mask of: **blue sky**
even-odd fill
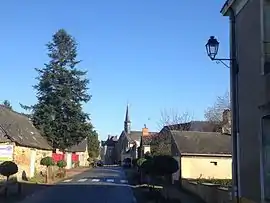
[[[223,95],[229,86],[229,70],[211,61],[206,55],[204,46],[210,35],[216,35],[220,43],[220,56],[227,57],[229,52],[229,19],[222,16],[219,12],[225,0],[186,1],[174,0],[81,0],[76,1],[66,0],[55,1],[51,0],[41,1],[31,0],[19,1],[11,0],[2,2],[0,8],[0,47],[1,64],[0,95],[0,101],[9,99],[15,110],[22,111],[18,103],[32,104],[36,102],[35,93],[32,87],[36,82],[35,78],[37,75],[34,68],[42,67],[47,60],[45,44],[50,41],[52,36],[58,29],[63,28],[76,38],[79,44],[78,51],[78,58],[83,60],[79,67],[89,71],[88,75],[91,80],[90,89],[92,96],[92,101],[85,105],[85,111],[91,114],[93,124],[103,139],[109,134],[118,135],[122,132],[127,101],[130,103],[130,113],[133,130],[140,130],[145,123],[151,131],[157,130],[157,123],[160,119],[160,110],[165,109],[176,109],[180,112],[189,111],[197,119],[204,119],[204,110],[213,103],[218,95]]]

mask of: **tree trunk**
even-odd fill
[[[46,170],[45,179],[45,183],[48,183],[48,170],[49,172],[48,167],[47,165]]]
[[[8,184],[9,178],[9,176],[7,176],[7,178],[4,192],[4,196],[7,197],[8,191],[8,186],[9,182]]]

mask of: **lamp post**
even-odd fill
[[[205,46],[206,48],[207,54],[211,60],[215,61],[220,62],[225,66],[228,68],[230,68],[229,65],[228,65],[223,61],[231,61],[234,59],[220,58],[216,58],[217,52],[218,54],[219,47],[219,43],[215,37],[214,36],[210,36],[209,40],[208,41]]]
[[[236,52],[235,33],[234,18],[231,18],[231,58],[216,58],[217,54],[218,54],[219,44],[218,40],[212,35],[205,46],[207,54],[212,61],[220,62],[230,69],[230,78],[231,100],[232,122],[232,152],[233,174],[233,187],[234,195],[236,202],[240,202],[239,197],[240,190],[239,185],[240,181],[239,180],[240,174],[238,164],[238,158],[239,154],[238,149],[239,122],[239,118],[238,91],[238,66],[236,58]],[[225,61],[230,61],[230,66],[225,63]]]

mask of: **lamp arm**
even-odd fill
[[[221,63],[228,68],[230,68],[230,66],[225,63],[225,62],[221,60],[217,60],[216,62],[217,64]]]

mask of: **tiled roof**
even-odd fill
[[[142,134],[142,131],[131,131],[129,132],[131,133],[127,134],[127,138],[132,141],[135,141],[140,142]]]
[[[201,154],[229,154],[229,156],[232,152],[231,143],[231,136],[225,135],[220,133],[210,132],[205,132],[185,131],[171,131],[172,136],[175,142],[180,153]]]
[[[0,127],[3,132],[4,132],[6,137],[13,142],[23,146],[42,149],[47,149],[49,150],[53,148],[48,144],[47,140],[39,133],[39,132],[33,125],[30,119],[27,117],[23,115],[9,109],[2,105],[0,105]],[[4,140],[0,140],[0,142],[4,142]]]
[[[103,145],[106,146],[104,145],[108,146],[112,146],[112,147],[116,145],[114,144],[116,144],[118,140],[117,136],[112,136],[108,137],[109,138],[105,141],[104,141]]]
[[[153,137],[157,135],[157,133],[155,132],[150,132],[148,136],[143,136],[142,139],[142,145],[150,145],[153,139]]]
[[[87,147],[87,139],[85,139],[78,144],[71,147],[66,151],[70,152],[85,152]]]
[[[205,121],[192,121],[190,122],[177,124],[166,126],[165,127],[169,128],[171,130],[177,130],[190,131],[207,132],[215,132],[220,131],[222,130],[217,128],[220,127],[211,122]]]
[[[143,138],[142,142],[146,144],[143,145],[148,145],[150,144],[152,137],[152,135],[156,134],[156,132],[149,132],[149,136],[142,136],[142,132],[143,131],[131,131],[127,136],[127,138],[131,141],[137,141],[139,143],[141,142],[141,138],[144,137]],[[147,144],[148,142],[149,144]]]

